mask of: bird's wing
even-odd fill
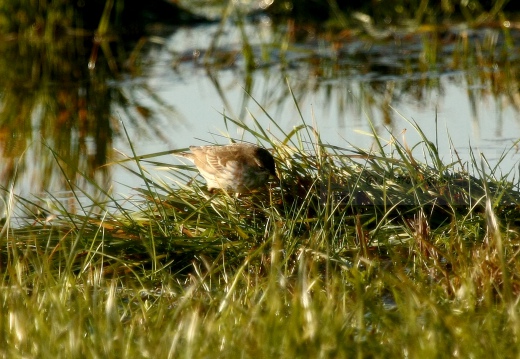
[[[193,146],[189,148],[191,149],[193,155],[191,157],[197,167],[202,170],[208,174],[213,175],[221,175],[228,172],[230,169],[229,165],[230,165],[232,161],[227,161],[228,156],[223,156],[222,149],[220,149],[220,153],[212,146],[203,146],[197,147]]]
[[[227,171],[226,165],[227,164],[222,162],[220,157],[215,154],[214,151],[209,152],[209,150],[207,154],[206,152],[206,162],[209,168],[210,168],[215,172],[220,172]]]

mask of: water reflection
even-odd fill
[[[369,37],[355,36],[346,31],[338,35],[318,36],[310,32],[306,38],[296,34],[291,27],[274,28],[268,20],[248,25],[242,30],[232,26],[221,32],[214,26],[180,29],[168,40],[167,50],[161,57],[175,63],[174,76],[167,62],[156,62],[148,75],[158,94],[164,94],[164,98],[182,98],[185,113],[192,114],[187,93],[196,92],[189,89],[195,81],[201,93],[210,93],[208,86],[214,87],[215,100],[210,96],[195,96],[198,106],[213,107],[243,121],[251,120],[245,108],[253,106],[250,95],[274,117],[284,119],[298,117],[293,101],[293,95],[300,106],[305,107],[307,103],[314,102],[313,112],[320,127],[352,127],[354,120],[369,116],[383,132],[387,129],[401,131],[400,115],[388,106],[393,107],[414,118],[429,114],[430,133],[435,136],[434,125],[437,111],[444,113],[448,122],[463,122],[474,128],[482,127],[479,121],[495,121],[490,119],[515,116],[518,111],[518,54],[515,45],[519,39],[519,31],[496,28],[471,29],[463,27],[426,28],[419,31],[394,33],[384,41],[375,41]],[[464,98],[456,100],[470,103],[470,115],[460,118],[461,112],[446,113],[444,104],[449,104],[455,88],[465,93]],[[216,111],[211,109],[215,113],[206,112],[204,116],[197,116],[196,121],[202,130],[190,137],[202,136],[212,127],[219,126]],[[255,59],[254,70],[246,65],[248,61],[241,50],[241,38],[246,38]],[[482,107],[484,103],[496,104],[500,116]],[[180,88],[176,84],[179,79],[186,82],[179,93]],[[219,46],[207,52],[208,43]],[[327,119],[334,119],[335,124],[327,123]],[[286,79],[290,83],[292,94],[287,86]],[[214,118],[205,122],[200,118]],[[295,38],[306,39],[296,43]],[[293,124],[285,120],[287,126]],[[466,138],[466,145],[471,138]]]
[[[274,26],[266,17],[246,24],[230,23],[223,28],[213,25],[179,28],[164,43],[146,47],[138,76],[116,76],[103,61],[97,61],[95,71],[89,71],[87,65],[92,46],[91,42],[76,38],[52,43],[24,43],[14,41],[0,44],[0,65],[5,75],[0,80],[1,95],[0,122],[0,182],[4,188],[15,182],[15,193],[38,193],[70,190],[74,185],[94,194],[108,190],[115,182],[132,183],[123,169],[105,165],[114,159],[114,147],[129,154],[129,146],[118,121],[124,122],[139,153],[158,152],[199,142],[196,138],[223,143],[227,140],[211,134],[227,130],[219,112],[251,124],[251,117],[268,127],[266,112],[288,131],[301,120],[295,101],[306,119],[317,123],[325,141],[347,147],[349,142],[362,146],[370,146],[371,138],[356,135],[356,131],[368,129],[366,117],[370,118],[384,137],[388,137],[387,129],[399,138],[403,128],[411,128],[392,107],[417,121],[432,139],[446,128],[451,139],[459,140],[457,150],[467,150],[469,141],[481,149],[500,152],[518,137],[519,84],[517,79],[519,30],[499,28],[471,29],[462,27],[427,28],[412,32],[394,32],[383,41],[349,31],[331,35],[320,35],[295,26]],[[449,136],[439,141],[448,156],[451,152]],[[409,143],[414,143],[413,133],[407,132]],[[242,136],[228,126],[231,136]]]
[[[0,130],[3,135],[0,148],[2,157],[0,168],[1,183],[6,186],[15,181],[35,194],[45,190],[64,190],[70,183],[85,186],[85,179],[78,175],[78,170],[90,178],[98,175],[98,180],[106,179],[107,175],[106,169],[99,170],[105,163],[111,147],[112,133],[109,121],[112,91],[107,84],[107,74],[101,69],[94,73],[89,73],[84,65],[88,56],[88,49],[83,42],[76,39],[48,43],[44,41],[12,41],[1,45],[0,67],[4,75],[0,81],[1,94]]]
[[[14,39],[0,43],[0,66],[2,74],[0,78],[0,188],[0,218],[4,216],[10,193],[27,199],[25,214],[31,217],[39,212],[44,218],[50,204],[75,212],[75,208],[72,204],[77,197],[93,199],[102,203],[113,186],[113,168],[107,165],[114,159],[113,143],[115,138],[123,137],[120,122],[122,113],[130,126],[144,128],[142,132],[155,134],[162,133],[154,126],[160,104],[152,110],[137,97],[131,88],[123,88],[114,80],[122,78],[110,68],[104,52],[98,51],[96,57],[96,66],[89,70],[88,66],[94,44],[91,37],[70,37],[66,36],[47,41],[42,38]],[[82,200],[86,211],[91,200]],[[140,86],[141,92],[146,87]]]

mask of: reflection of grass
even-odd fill
[[[45,190],[56,191],[69,190],[69,184],[62,181],[61,171],[55,166],[54,156],[47,149],[48,145],[59,156],[62,166],[72,184],[84,187],[88,182],[80,174],[108,182],[108,174],[104,166],[111,154],[114,137],[118,135],[118,119],[114,118],[114,106],[119,105],[125,115],[125,120],[155,137],[163,131],[157,114],[135,96],[135,92],[148,90],[142,86],[128,86],[124,89],[108,84],[119,76],[118,69],[127,58],[122,46],[118,43],[117,51],[109,22],[113,1],[108,1],[105,11],[99,20],[97,31],[72,28],[82,19],[70,16],[77,10],[72,4],[55,1],[41,4],[36,8],[28,3],[0,4],[0,26],[6,33],[17,31],[11,34],[13,38],[0,44],[0,87],[2,96],[0,100],[0,183],[6,184],[15,182],[26,191],[38,194]],[[166,116],[176,117],[175,110],[159,102],[157,97],[149,96],[150,102],[158,105]],[[5,18],[9,9],[16,14],[10,19]]]
[[[299,102],[303,102],[312,94],[319,91],[325,98],[322,102],[337,104],[340,117],[347,117],[350,108],[359,113],[381,112],[385,123],[392,123],[387,104],[397,105],[401,101],[409,101],[420,106],[431,105],[433,98],[445,91],[439,79],[440,76],[462,71],[462,77],[476,87],[493,88],[496,100],[517,107],[518,86],[515,75],[518,67],[513,47],[519,35],[504,13],[508,1],[498,1],[491,4],[480,1],[463,2],[455,1],[432,2],[422,1],[414,7],[402,0],[389,1],[374,7],[372,3],[350,4],[333,1],[315,2],[276,2],[265,10],[275,18],[268,36],[259,36],[262,26],[249,21],[250,28],[246,36],[243,15],[245,10],[228,2],[207,0],[202,3],[222,6],[221,21],[207,50],[196,48],[204,53],[204,62],[210,77],[229,113],[235,113],[215,74],[223,68],[229,69],[239,64],[238,75],[243,78],[240,86],[250,93],[255,89],[254,71],[261,74],[265,83],[273,83],[272,90],[263,92],[262,104],[275,103],[278,108],[292,99],[276,85],[289,76]],[[219,44],[224,35],[238,27],[241,33],[226,45]],[[487,94],[483,92],[477,95],[469,93],[470,101],[474,103],[484,100]],[[243,118],[249,97],[245,95],[241,104],[239,118]],[[322,11],[328,21],[313,23]],[[294,16],[277,18],[276,13]],[[197,11],[200,1],[192,10]]]
[[[19,177],[28,176],[27,171],[31,171],[34,178],[30,190],[37,192],[55,185],[59,174],[51,170],[54,160],[48,151],[44,150],[47,142],[62,158],[67,165],[69,177],[74,180],[74,171],[79,170],[93,176],[97,168],[105,163],[108,145],[112,138],[111,124],[109,120],[111,99],[113,91],[103,82],[97,81],[95,73],[92,81],[84,84],[81,80],[86,74],[86,61],[80,56],[86,56],[87,49],[69,42],[65,44],[56,42],[49,46],[44,42],[25,42],[21,40],[3,46],[0,67],[4,73],[9,73],[9,77],[0,79],[3,94],[0,115],[0,132],[13,135],[10,141],[2,141],[2,178],[4,183],[13,179],[15,174],[7,169],[17,167]],[[70,57],[72,52],[76,52],[77,57]],[[91,105],[92,100],[96,102],[95,106]]]
[[[241,52],[240,45],[234,45],[233,41],[242,41],[240,35],[217,48],[215,44],[205,55],[206,66],[213,82],[225,104],[231,103],[218,80],[219,58],[232,58],[233,69],[242,80],[240,86],[260,99],[271,110],[280,109],[293,100],[282,84],[288,77],[299,102],[315,102],[314,95],[319,94],[321,103],[339,118],[352,118],[351,113],[357,114],[381,112],[384,119],[389,126],[393,121],[388,105],[398,106],[402,103],[411,103],[415,106],[430,107],[441,106],[446,83],[467,87],[470,104],[474,104],[473,111],[478,111],[476,104],[492,100],[498,104],[518,110],[518,76],[519,66],[513,45],[520,40],[520,32],[514,29],[485,27],[465,28],[443,25],[431,25],[414,28],[392,28],[385,39],[376,39],[352,28],[336,31],[320,32],[316,29],[288,22],[286,26],[271,26],[269,31],[264,27],[250,23],[245,28],[248,33],[247,44]],[[247,105],[247,95],[239,107],[242,111]],[[237,109],[226,107],[227,112],[235,113]],[[263,36],[259,36],[258,28],[264,29]]]
[[[472,24],[479,24],[496,20],[506,12],[518,10],[518,4],[505,0],[492,1],[480,0],[463,1],[457,0],[428,1],[390,0],[378,3],[359,1],[317,0],[308,1],[304,0],[295,1],[275,2],[266,10],[271,15],[291,16],[299,22],[319,21],[325,23],[329,26],[342,27],[351,22],[353,17],[363,21],[363,25],[367,31],[378,31],[373,28],[374,24],[387,27],[396,24],[419,25],[424,23],[428,24],[442,22],[443,19],[461,19]],[[220,0],[206,0],[206,3],[214,3]]]
[[[155,154],[142,157],[133,171],[145,182],[139,199],[93,203],[72,213],[61,209],[47,222],[38,222],[37,216],[21,229],[4,225],[0,261],[3,274],[0,287],[1,325],[5,342],[1,349],[3,356],[105,356],[123,352],[125,357],[159,356],[220,357],[401,357],[431,357],[454,353],[462,357],[482,357],[498,352],[507,358],[518,354],[515,334],[520,324],[516,314],[516,299],[520,293],[520,269],[517,263],[520,192],[517,185],[497,176],[497,168],[488,168],[476,158],[469,164],[477,176],[469,176],[469,168],[458,160],[445,164],[439,159],[435,145],[423,136],[422,142],[412,147],[391,137],[388,141],[374,134],[377,149],[350,151],[322,143],[317,130],[304,124],[279,140],[229,119],[273,150],[282,182],[257,193],[236,198],[221,193],[209,194],[187,166],[171,166],[168,179],[158,179],[145,165],[165,165],[151,161]],[[417,151],[426,152],[428,165],[414,158]],[[24,199],[12,200],[21,206]]]

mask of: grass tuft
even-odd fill
[[[414,147],[388,133],[388,140],[373,131],[373,149],[344,148],[323,143],[316,128],[305,123],[278,139],[257,124],[253,128],[226,116],[226,124],[237,126],[268,148],[276,158],[280,182],[272,182],[259,191],[238,197],[222,193],[209,193],[199,175],[189,165],[154,162],[153,158],[166,153],[130,157],[118,162],[144,181],[134,196],[120,201],[100,186],[90,183],[99,194],[94,196],[78,188],[72,188],[74,206],[49,194],[46,202],[17,197],[10,189],[4,189],[8,212],[1,236],[0,329],[4,341],[0,353],[4,357],[66,356],[101,357],[119,353],[126,357],[156,356],[181,357],[207,356],[230,357],[422,357],[429,356],[482,357],[497,352],[507,357],[518,355],[518,298],[520,294],[518,185],[487,163],[481,154],[473,154],[468,164],[459,158],[446,164],[439,156],[436,147],[415,123],[411,123],[422,138]],[[170,169],[165,176],[158,176],[158,167]]]

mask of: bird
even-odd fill
[[[270,152],[266,149],[253,144],[243,143],[235,143],[227,145],[190,146],[190,152],[183,152],[176,154],[194,162],[196,167],[207,182],[208,191],[212,192],[217,189],[238,194],[246,193],[265,185],[271,176],[278,180],[276,172],[275,161]]]

